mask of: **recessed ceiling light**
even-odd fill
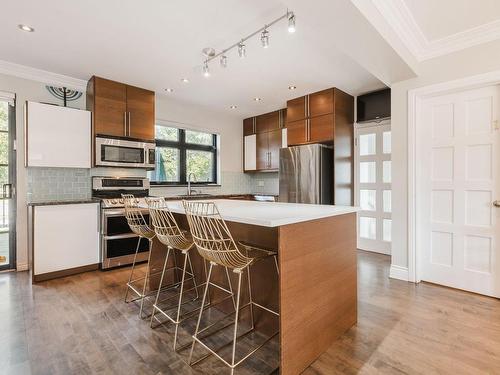
[[[31,27],[23,24],[19,24],[18,27],[20,29],[23,31],[28,32],[34,32],[34,28]]]
[[[189,79],[185,78],[181,78],[181,81],[184,83],[189,83]]]
[[[256,101],[260,101],[263,99],[259,97],[256,97],[252,100]]]
[[[170,93],[174,91],[173,88],[166,88],[165,91]]]
[[[296,86],[292,85],[288,86],[288,89],[291,90],[295,90],[296,88]]]
[[[231,104],[230,109],[235,109],[238,107],[236,105],[232,105]]]

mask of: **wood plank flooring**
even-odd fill
[[[130,271],[126,268],[105,272],[97,271],[32,285],[28,273],[0,273],[0,374],[66,374],[230,374],[216,359],[210,359],[192,369],[184,363],[187,354],[176,355],[171,349],[172,325],[151,330],[148,321],[140,321],[137,316],[138,306],[123,303],[124,285]],[[333,374],[500,374],[500,301],[495,299],[423,283],[416,285],[388,278],[389,257],[359,251],[358,256],[358,275],[359,316],[358,323],[325,352],[305,371],[304,375]],[[268,374],[274,366],[276,347],[272,346],[237,370],[236,374]],[[186,333],[180,340],[188,340]]]

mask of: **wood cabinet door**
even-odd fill
[[[154,141],[155,137],[155,94],[151,91],[131,86],[126,86],[127,96],[128,128],[128,136],[134,138],[142,140]]]
[[[269,153],[268,133],[260,133],[256,135],[256,170],[264,170],[269,168],[269,156],[268,151]]]
[[[269,169],[279,169],[279,151],[282,146],[282,129],[279,129],[268,132],[269,156]]]
[[[256,117],[256,133],[268,132],[277,129],[279,129],[280,125],[280,114],[278,110],[273,112],[267,113]]]
[[[292,145],[296,145],[303,144],[307,142],[307,120],[303,119],[305,120],[301,120],[287,123],[287,140],[288,146]]]
[[[323,90],[309,95],[309,116],[312,117],[330,114],[334,112],[334,93],[333,88],[331,89]]]
[[[306,104],[306,98],[305,96],[297,98],[287,101],[287,123],[296,121],[304,119],[307,117]]]
[[[246,136],[254,134],[254,117],[252,117],[243,120],[243,135]]]
[[[126,136],[126,113],[127,109],[126,100],[126,85],[121,83],[97,77],[93,77],[94,81],[94,95],[93,118],[94,132],[96,135],[119,136]]]
[[[332,141],[334,138],[334,118],[333,114],[328,114],[320,116],[313,117],[309,120],[310,122],[309,130],[310,136],[309,140],[312,142],[319,142]]]

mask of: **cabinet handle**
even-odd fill
[[[127,133],[127,112],[124,112],[124,134],[126,137]]]
[[[128,112],[128,136],[130,136],[131,130],[131,112]]]

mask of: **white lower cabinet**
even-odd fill
[[[32,252],[33,275],[34,281],[39,281],[98,268],[100,256],[99,247],[99,203],[81,203],[79,204],[44,205],[31,207],[31,222],[30,245]]]

